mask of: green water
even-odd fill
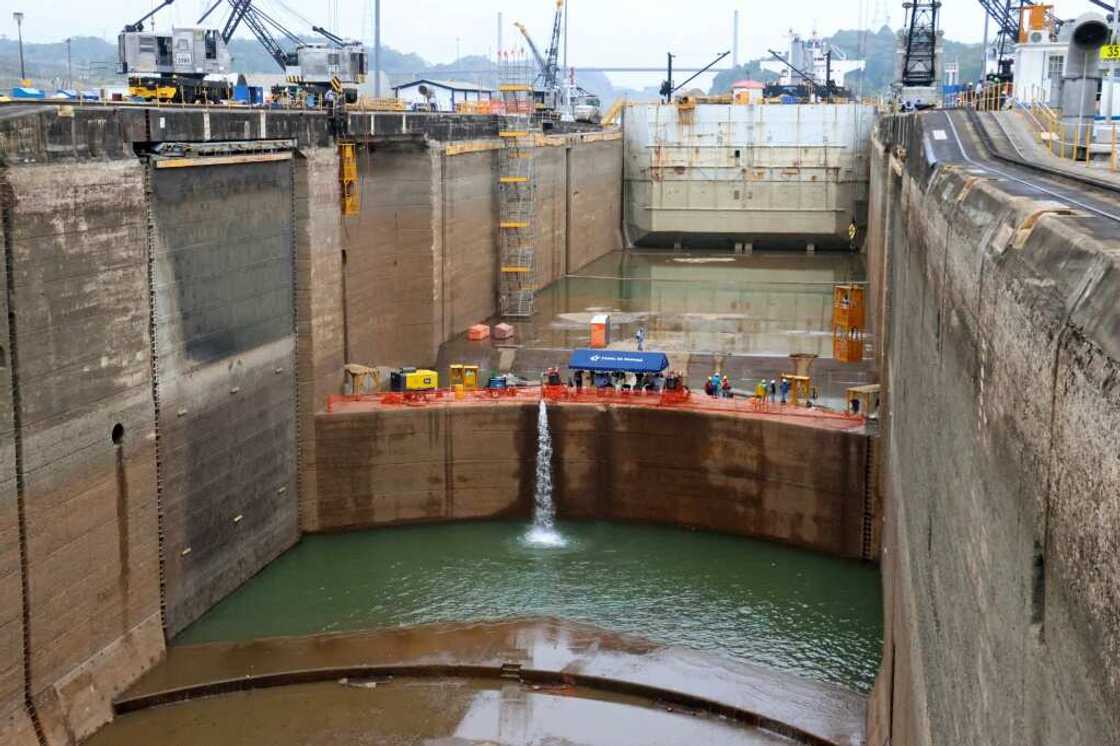
[[[558,524],[568,543],[563,549],[531,548],[521,541],[528,524],[493,522],[403,527],[340,535],[307,537],[177,637],[175,643],[247,640],[265,636],[294,635],[442,622],[492,620],[544,615],[584,622],[662,642],[709,651],[865,691],[870,689],[879,662],[882,633],[879,573],[874,567],[759,541],[679,529],[608,523]]]

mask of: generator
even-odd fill
[[[404,367],[397,370],[392,371],[390,375],[390,391],[399,393],[423,391],[433,391],[439,388],[439,374],[435,371],[410,367]]]
[[[449,369],[450,375],[450,382],[452,386],[458,385],[462,385],[465,391],[472,391],[478,388],[480,377],[480,366],[476,365],[458,364],[452,364]]]

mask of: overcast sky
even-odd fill
[[[764,56],[768,47],[785,49],[790,28],[802,33],[830,34],[839,29],[882,25],[888,16],[892,27],[898,27],[903,19],[902,0],[686,0],[569,0],[569,63],[576,66],[661,65],[668,50],[678,53],[681,65],[703,64],[731,46],[733,10],[740,10],[740,60]],[[517,19],[525,23],[539,45],[544,46],[550,31],[554,0],[381,0],[382,42],[398,50],[416,52],[432,63],[453,61],[457,46],[462,54],[492,54],[497,42],[497,12],[504,12],[504,45],[509,48],[517,32],[511,24]],[[56,41],[69,35],[94,35],[112,39],[124,24],[135,20],[157,4],[159,0],[0,0],[0,32],[14,38],[15,28],[10,11],[23,10],[25,41]],[[353,38],[372,39],[372,0],[256,0],[262,7],[291,23],[293,30],[304,30],[299,17],[285,11],[285,5],[306,18]],[[983,12],[977,0],[943,0],[942,27],[949,39],[977,42],[983,37]],[[179,0],[156,15],[158,26],[193,24],[210,0]],[[1068,18],[1093,8],[1089,0],[1055,0],[1058,14]]]

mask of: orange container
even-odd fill
[[[606,348],[610,342],[610,317],[606,314],[597,314],[592,316],[590,325],[591,333],[590,348]]]
[[[487,339],[490,335],[490,329],[488,325],[484,324],[477,324],[471,326],[468,331],[468,339],[472,341],[478,341]]]

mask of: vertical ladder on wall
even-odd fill
[[[537,131],[534,122],[535,105],[532,86],[533,69],[524,53],[502,53],[500,91],[505,111],[498,127],[503,146],[499,155],[499,177],[498,222],[500,257],[499,297],[501,314],[506,317],[528,318],[533,314],[536,288],[535,241],[535,185],[533,165]]]

